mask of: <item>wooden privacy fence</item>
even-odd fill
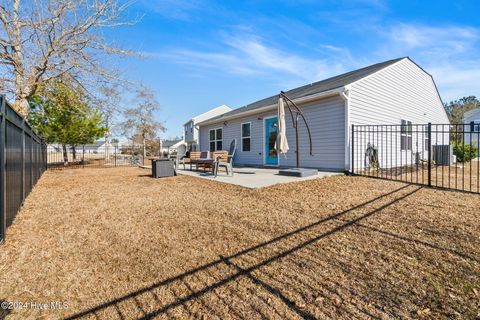
[[[43,141],[32,130],[23,117],[18,114],[7,102],[5,96],[0,95],[0,187],[0,243],[4,241],[7,227],[11,225],[24,200],[28,195],[40,177],[46,169],[47,160],[46,155],[47,148]]]

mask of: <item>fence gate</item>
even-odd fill
[[[352,125],[351,132],[351,174],[430,186],[439,188],[450,189],[474,193],[480,193],[480,163],[479,159],[480,123],[452,124],[413,124],[408,121],[402,121],[401,125]]]

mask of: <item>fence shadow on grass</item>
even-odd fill
[[[315,319],[316,315],[304,305],[282,290],[291,286],[296,296],[304,296],[307,292],[319,294],[315,299],[330,299],[327,295],[323,296],[311,282],[297,278],[293,275],[288,275],[288,271],[282,271],[282,260],[304,269],[309,260],[315,260],[315,254],[304,254],[303,249],[312,250],[311,245],[320,240],[343,230],[379,212],[419,191],[422,187],[406,185],[356,206],[329,216],[310,224],[228,256],[221,256],[216,260],[110,301],[101,304],[68,317],[67,319],[93,318],[148,319],[159,316],[174,317],[176,310],[192,317],[199,317],[198,308],[211,316],[221,318],[226,316],[267,318],[271,316],[286,318],[297,317],[305,319]],[[377,317],[362,307],[357,307],[353,302],[347,306],[338,306],[346,316],[357,317]],[[325,279],[333,283],[332,287],[342,287],[333,279]],[[267,270],[273,263],[278,263],[273,272]],[[324,262],[323,256],[319,256],[313,263]],[[295,256],[302,250],[301,258],[307,259],[303,262]],[[234,286],[237,281],[243,281],[241,286]],[[347,215],[352,215],[349,219],[343,220]],[[327,318],[336,314],[325,314]],[[333,289],[324,288],[327,293]],[[296,289],[295,285],[303,289]]]

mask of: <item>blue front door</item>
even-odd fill
[[[278,165],[278,155],[275,146],[277,138],[278,128],[278,121],[277,116],[273,118],[269,118],[264,120],[264,126],[265,130],[264,135],[264,139],[265,165]]]

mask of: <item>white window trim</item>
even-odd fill
[[[401,125],[400,136],[400,151],[406,151],[404,152],[412,151],[413,149],[413,125],[412,121],[404,119],[401,119],[400,121]],[[412,144],[409,148],[403,149],[401,147],[401,140],[403,136],[411,138]],[[406,124],[405,125],[407,129],[406,128],[406,133],[402,133],[402,125],[403,127],[402,121],[405,121]],[[409,133],[408,128],[410,125],[412,128],[412,132]],[[408,138],[406,140],[408,143]]]
[[[251,152],[252,148],[251,141],[252,141],[251,137],[251,133],[252,125],[251,121],[247,122],[245,122],[241,123],[240,128],[240,140],[241,140],[240,144],[240,148],[241,152]],[[243,139],[245,138],[249,138],[250,140],[250,150],[248,151],[244,151],[243,148]],[[245,124],[249,124],[250,128],[249,132],[250,134],[249,136],[243,137],[243,125]],[[223,138],[223,135],[222,136]]]
[[[208,149],[210,152],[210,144],[211,142],[215,142],[215,150],[213,151],[218,151],[217,148],[217,142],[220,141],[222,142],[222,147],[223,149],[223,127],[219,127],[215,128],[209,129],[209,140]],[[219,128],[220,129],[222,130],[222,139],[217,139],[216,132]],[[215,133],[215,140],[210,140],[210,132],[213,130]]]
[[[475,119],[473,120],[472,120],[468,123],[472,122],[474,123],[474,127],[472,133],[476,133],[480,131],[476,129],[480,129],[480,119]]]

